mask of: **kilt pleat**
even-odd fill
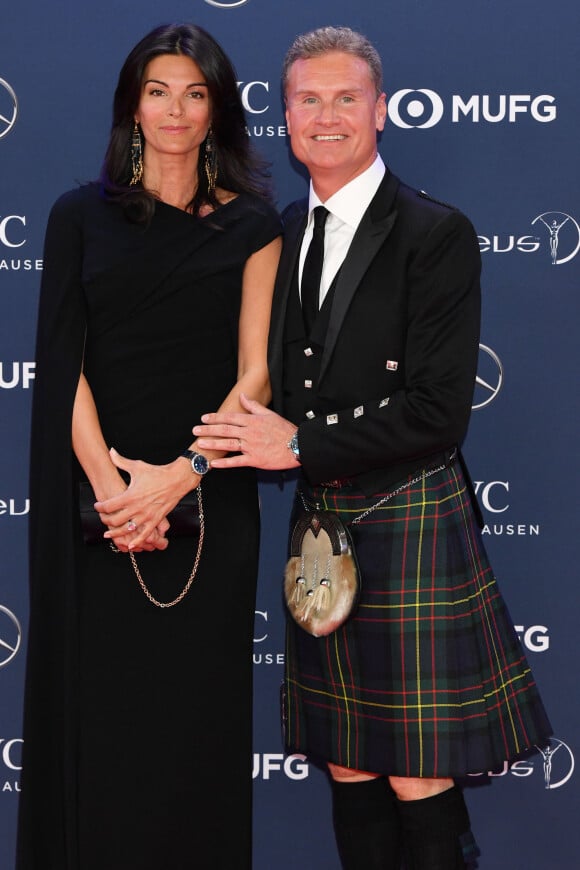
[[[459,462],[409,486],[356,524],[351,522],[383,496],[366,497],[351,488],[310,487],[299,484],[305,503],[334,511],[350,526],[362,578],[361,597],[355,615],[329,637],[315,639],[289,620],[287,636],[285,721],[287,749],[348,767],[391,775],[419,777],[456,777],[495,769],[551,736],[552,731],[532,674],[487,557]]]

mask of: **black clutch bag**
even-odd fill
[[[200,518],[197,494],[195,490],[182,498],[168,516],[170,527],[166,534],[167,538],[172,538],[188,536],[199,537],[200,533]],[[83,539],[86,544],[99,544],[108,543],[107,539],[103,538],[106,528],[94,506],[96,499],[92,487],[88,481],[79,481],[79,506]]]

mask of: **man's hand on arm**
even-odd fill
[[[300,464],[296,456],[288,445],[297,429],[296,425],[270,410],[259,403],[240,394],[240,403],[248,413],[230,413],[226,412],[205,414],[202,418],[203,425],[195,426],[192,433],[197,437],[197,446],[203,450],[222,450],[236,454],[211,461],[212,468],[228,468],[249,466],[265,470],[280,470],[298,468]]]

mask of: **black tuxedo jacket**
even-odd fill
[[[480,256],[475,230],[462,213],[406,186],[388,171],[356,231],[336,284],[316,395],[312,397],[317,416],[297,422],[302,469],[311,483],[352,477],[365,494],[376,493],[428,463],[431,457],[459,444],[465,435],[471,408],[478,354],[480,307]],[[282,384],[284,318],[307,216],[307,199],[291,205],[285,212],[285,236],[274,296],[269,346],[269,360],[275,410],[284,415]]]

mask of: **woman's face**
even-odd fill
[[[196,63],[188,57],[177,55],[160,55],[152,60],[146,67],[142,86],[141,95],[135,118],[140,125],[146,144],[146,158],[151,158],[153,152],[159,155],[185,155],[197,151],[207,135],[211,120],[211,108],[208,88],[203,75]]]

